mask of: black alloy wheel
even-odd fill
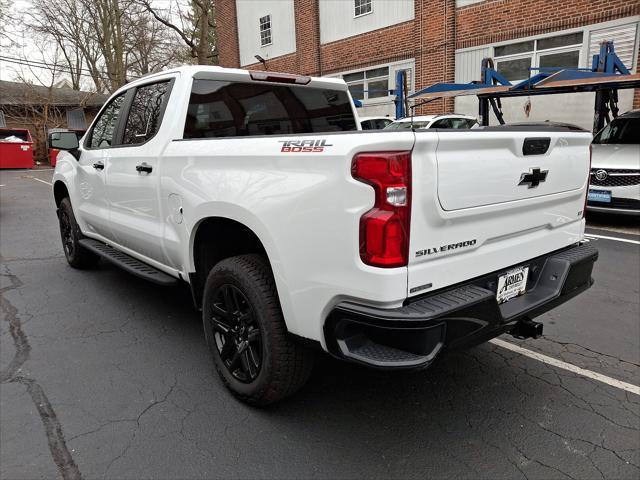
[[[234,285],[223,283],[213,295],[212,309],[210,316],[215,342],[222,361],[233,377],[243,383],[250,383],[259,375],[262,364],[262,336],[253,309],[245,295]]]
[[[64,251],[67,258],[73,258],[75,253],[75,245],[73,235],[73,227],[67,210],[61,209],[59,217],[61,237]]]

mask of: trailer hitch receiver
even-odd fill
[[[528,318],[518,321],[513,329],[509,333],[516,338],[520,339],[533,338],[538,338],[542,336],[543,330],[543,324],[539,322],[536,322]]]

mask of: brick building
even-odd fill
[[[361,115],[393,114],[393,98],[387,92],[395,87],[395,72],[407,69],[411,92],[441,81],[467,83],[479,79],[481,58],[494,57],[498,70],[513,82],[527,78],[530,67],[589,67],[602,39],[613,40],[618,54],[626,65],[635,72],[639,61],[640,27],[640,1],[630,0],[217,0],[217,13],[220,61],[222,66],[255,69],[265,68],[256,59],[256,55],[264,59],[269,70],[303,74],[342,77],[348,84],[353,96],[362,101]],[[590,129],[593,115],[593,93],[562,95],[563,108],[558,110],[558,96],[532,97],[530,120],[570,121]],[[460,97],[455,99],[437,100],[421,108],[424,112],[437,113],[455,110],[461,113],[478,114],[476,97]],[[525,97],[503,100],[506,121],[523,120]],[[640,91],[620,91],[620,109],[640,108]]]

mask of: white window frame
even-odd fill
[[[354,0],[354,18],[359,18],[373,13],[373,0]],[[363,13],[357,14],[356,11],[358,7],[358,3],[356,2],[361,2],[360,5],[362,11],[362,7],[367,5],[369,6],[369,10]]]
[[[568,33],[563,33],[555,32],[555,35],[547,35],[529,39],[534,41],[533,50],[526,52],[522,52],[515,54],[500,56],[495,56],[495,48],[511,44],[521,43],[527,40],[518,39],[510,43],[504,43],[500,45],[496,45],[492,46],[496,72],[498,70],[498,66],[501,62],[526,58],[531,58],[530,68],[538,68],[540,65],[540,57],[551,54],[560,53],[573,52],[577,51],[579,55],[577,68],[581,66],[583,61],[583,48],[585,41],[586,34],[582,31],[582,43],[573,44],[544,49],[538,49],[538,41],[553,37],[566,35]],[[525,80],[530,77],[525,77],[525,78],[510,80],[514,85]],[[532,76],[540,72],[539,70],[530,71],[530,76]],[[570,33],[579,33],[579,31]]]
[[[395,89],[395,79],[397,71],[402,70],[409,70],[408,87],[409,91],[407,94],[413,93],[415,86],[415,59],[409,59],[394,62],[370,66],[363,68],[338,72],[327,75],[329,77],[343,79],[343,76],[354,73],[358,73],[385,67],[389,67],[388,80],[388,89],[391,90]],[[365,98],[359,101],[364,105],[388,104],[395,98],[392,94],[385,96],[377,97],[369,99],[366,84],[367,80],[376,81],[386,77],[375,77],[370,79],[355,80],[351,82],[347,82],[347,85],[351,84],[364,83]]]
[[[271,45],[273,41],[272,22],[272,17],[270,13],[259,18],[259,27],[260,43],[261,47],[265,47]],[[263,33],[265,33],[265,38],[268,31],[268,35],[269,41],[268,43],[263,43]],[[263,29],[263,25],[265,25],[268,24],[268,27]],[[262,19],[266,19],[265,23]]]

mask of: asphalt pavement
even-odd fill
[[[517,341],[507,335],[500,338],[523,351],[491,343],[443,357],[427,371],[408,373],[381,373],[321,357],[307,386],[295,396],[267,409],[255,409],[235,401],[220,384],[208,358],[199,315],[193,308],[188,288],[159,288],[102,262],[95,270],[80,271],[69,268],[62,253],[50,185],[51,171],[0,171],[0,328],[0,477],[4,479],[61,478],[425,478],[636,479],[640,477],[640,359],[640,238],[635,220],[601,221],[587,231],[600,252],[593,289],[542,317],[546,334],[539,340]],[[544,357],[565,362],[566,368],[544,361]]]

